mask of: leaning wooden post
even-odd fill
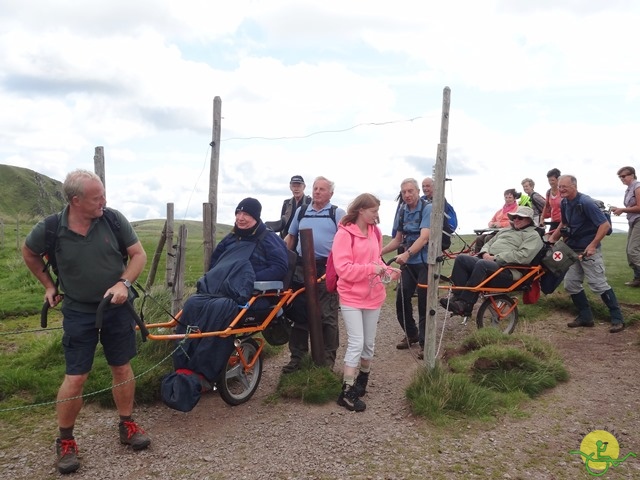
[[[325,364],[324,343],[322,328],[322,322],[318,297],[317,273],[315,259],[315,252],[312,229],[306,228],[299,231],[303,266],[305,291],[307,306],[307,318],[310,338],[311,352],[312,358],[316,366],[322,366]]]
[[[180,227],[178,237],[178,246],[176,258],[176,263],[177,265],[172,290],[172,307],[171,312],[174,316],[182,307],[182,303],[184,292],[184,276],[186,260],[186,248],[188,231],[187,230],[186,225],[182,224]]]
[[[156,274],[160,259],[164,246],[166,242],[166,238],[167,222],[165,221],[161,235],[153,257],[152,261],[145,286],[145,290],[149,290],[154,283]]]
[[[436,344],[437,331],[436,326],[436,317],[438,301],[438,288],[442,257],[441,245],[442,229],[444,214],[444,192],[446,165],[448,128],[450,101],[450,87],[445,87],[443,94],[443,101],[441,127],[440,142],[438,146],[436,162],[434,173],[434,188],[432,210],[430,220],[430,236],[427,259],[428,269],[427,283],[429,287],[427,291],[427,312],[425,334],[425,362],[430,369],[435,368]]]
[[[167,247],[165,267],[166,268],[165,279],[165,283],[166,287],[170,288],[173,286],[174,282],[176,263],[176,246],[173,241],[174,233],[174,203],[167,203],[166,218],[166,243]]]

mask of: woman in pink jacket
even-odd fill
[[[380,200],[372,194],[364,193],[355,198],[348,208],[347,214],[342,218],[333,242],[332,253],[334,266],[338,276],[337,285],[341,310],[347,333],[347,347],[344,360],[343,388],[336,403],[352,411],[363,411],[366,407],[365,403],[360,399],[366,392],[371,363],[374,353],[375,340],[379,315],[386,296],[385,282],[399,278],[399,270],[387,267],[381,259],[382,235],[377,225]]]

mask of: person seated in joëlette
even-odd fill
[[[534,211],[529,207],[521,206],[514,212],[507,213],[510,220],[510,227],[499,230],[494,237],[486,243],[477,255],[460,255],[456,257],[451,276],[451,280],[455,286],[475,287],[501,268],[509,264],[526,265],[532,262],[543,246],[543,241],[534,223]],[[440,299],[440,305],[457,315],[469,316],[471,313],[480,293],[467,290],[457,290],[453,289],[451,298],[444,297]],[[509,287],[522,276],[522,272],[518,269],[505,268],[490,281],[488,286],[495,287]]]

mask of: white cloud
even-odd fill
[[[236,203],[246,196],[256,196],[264,205],[264,218],[276,219],[292,174],[303,174],[309,189],[316,174],[336,180],[335,202],[344,207],[358,194],[366,190],[381,196],[383,228],[389,234],[399,182],[410,175],[420,179],[431,172],[439,143],[442,90],[446,84],[452,88],[446,194],[457,210],[463,232],[484,225],[501,203],[504,189],[519,186],[523,177],[533,177],[540,192],[546,190],[546,171],[553,167],[578,175],[580,189],[609,203],[619,203],[623,189],[614,173],[624,164],[637,165],[639,114],[638,62],[634,62],[639,36],[640,7],[632,2],[437,2],[397,1],[241,1],[225,4],[203,1],[74,2],[57,0],[24,2],[4,1],[0,26],[0,162],[31,168],[61,180],[73,167],[93,168],[93,148],[105,146],[109,203],[136,219],[164,215],[166,202],[175,202],[176,218],[197,218],[207,197],[213,97],[223,99],[218,220],[231,223]],[[254,137],[290,137],[271,141]]]

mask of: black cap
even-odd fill
[[[262,207],[259,200],[249,197],[242,200],[238,205],[235,211],[236,215],[240,210],[248,214],[256,220],[260,221]]]
[[[291,177],[290,183],[298,183],[305,184],[303,177],[300,175],[295,175]]]

